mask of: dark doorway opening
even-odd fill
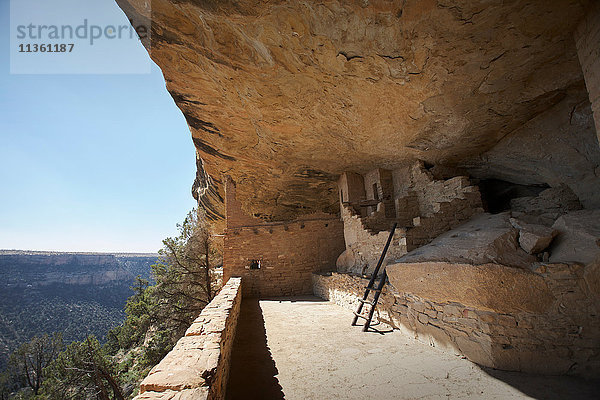
[[[376,183],[374,183],[372,189],[373,187],[373,199],[377,201],[381,200],[379,198],[379,196],[378,187]]]
[[[479,182],[479,186],[484,208],[487,212],[494,213],[499,213],[510,209],[510,200],[521,197],[537,196],[542,191],[549,188],[547,184],[533,185],[523,185],[497,179],[486,179]]]

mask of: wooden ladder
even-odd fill
[[[362,299],[359,299],[359,305],[357,310],[354,314],[354,317],[352,322],[352,326],[356,326],[359,318],[366,319],[365,323],[362,328],[364,332],[368,331],[375,309],[384,286],[387,279],[385,268],[380,279],[375,288],[375,283],[380,269],[383,264],[386,254],[390,245],[398,223],[394,223],[380,258],[367,286],[365,287],[365,291]],[[368,304],[370,308],[368,315],[366,317],[362,314],[363,306]],[[369,295],[372,291],[374,294],[373,299],[369,301]]]

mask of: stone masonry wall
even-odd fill
[[[476,201],[475,197],[472,199],[468,196],[477,196],[474,194],[468,195],[467,193],[479,192],[476,187],[472,187],[469,178],[465,176],[458,176],[445,180],[435,180],[431,173],[425,168],[423,162],[419,161],[407,167],[397,169],[393,171],[393,179],[395,191],[394,196],[395,199],[402,199],[408,196],[414,196],[417,200],[419,211],[419,215],[424,217],[431,216],[438,212],[437,208],[440,203],[449,202],[457,198],[466,198],[472,201]]]
[[[292,296],[311,293],[311,276],[313,272],[334,270],[337,257],[344,251],[343,225],[339,217],[323,214],[308,216],[301,220],[286,222],[274,222],[268,223],[245,215],[235,197],[235,186],[229,182],[226,194],[227,216],[227,227],[224,240],[223,269],[224,281],[234,276],[243,277],[244,296],[267,297]],[[260,262],[260,268],[251,269],[252,261]]]
[[[387,218],[395,218],[395,207],[393,197],[393,191],[394,191],[392,175],[392,171],[383,169],[375,169],[365,174],[364,179],[364,184],[366,199],[377,199],[384,204],[384,213]],[[374,207],[369,207],[369,211],[368,214],[369,214],[377,209]]]
[[[434,213],[428,216],[422,217],[417,217],[413,219],[413,227],[408,229],[406,233],[406,245],[407,251],[413,250],[430,242],[443,233],[456,227],[469,220],[475,215],[483,213],[481,198],[478,188],[474,186],[463,186],[460,193],[463,197],[454,198],[448,201],[437,202],[433,207]]]
[[[575,39],[580,63],[583,71],[596,126],[596,132],[600,142],[600,3],[593,1],[590,9],[579,25],[575,32]]]
[[[361,200],[367,199],[366,198],[364,183],[364,179],[362,175],[355,173],[349,172],[340,175],[338,182],[338,188],[340,196],[340,203],[357,203]]]
[[[389,283],[385,286],[375,313],[375,321],[381,321],[432,346],[461,353],[477,364],[498,369],[551,374],[574,374],[597,378],[600,373],[600,321],[597,316],[597,306],[582,279],[583,267],[578,265],[556,264],[541,264],[534,273],[536,279],[541,279],[551,294],[549,307],[544,311],[519,311],[467,305],[451,300],[451,296],[445,301],[418,296],[414,293],[399,291]],[[334,273],[330,275],[313,275],[313,289],[315,295],[355,311],[368,281],[362,277]],[[469,287],[460,287],[461,282],[448,282],[468,294]],[[515,303],[518,304],[521,299],[515,294]],[[497,287],[501,287],[504,282],[496,282]]]
[[[447,180],[435,181],[423,171],[420,162],[412,168],[420,172],[413,174],[422,178],[418,186],[414,182],[405,197],[396,199],[397,211],[400,218],[393,220],[388,219],[381,208],[385,208],[384,203],[379,203],[378,210],[369,217],[362,217],[349,206],[342,203],[341,210],[344,226],[344,234],[346,249],[337,262],[337,271],[357,274],[372,273],[387,240],[392,222],[411,221],[408,227],[399,226],[386,256],[386,260],[396,260],[408,252],[428,243],[441,234],[460,225],[483,211],[479,188],[470,184],[468,177],[457,177]],[[420,212],[418,204],[425,204],[426,214],[413,214],[412,219],[407,213],[407,207],[409,212]]]
[[[140,393],[134,400],[155,400],[176,399],[213,400],[224,399],[228,378],[231,352],[240,310],[241,298],[241,278],[231,278],[223,287],[216,297],[208,304],[171,351],[150,372],[140,385]]]
[[[313,295],[332,302],[352,311],[356,311],[365,289],[370,279],[361,276],[342,273],[329,273],[313,274]],[[374,321],[382,321],[395,328],[398,328],[391,318],[391,307],[388,305],[394,305],[394,294],[390,289],[390,285],[385,285],[380,297],[379,303],[374,315]]]
[[[370,273],[374,268],[381,254],[389,235],[389,230],[383,230],[379,232],[375,232],[366,227],[364,223],[365,219],[353,212],[351,208],[343,205],[342,210],[344,237],[346,245],[346,249],[341,255],[336,263],[337,272],[350,272],[358,274]],[[406,245],[406,232],[404,228],[399,227],[397,229],[385,259],[386,261],[391,261],[399,258],[407,252]]]

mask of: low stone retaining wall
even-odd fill
[[[208,399],[213,400],[225,398],[225,390],[228,378],[231,352],[235,334],[242,296],[241,291],[241,278],[230,278],[215,298],[208,304],[175,346],[158,365],[154,367],[140,385],[140,393],[134,400],[176,400],[192,399],[197,400]]]
[[[492,264],[479,266],[443,263],[416,263],[387,266],[390,282],[383,290],[376,314],[377,319],[432,346],[459,352],[477,364],[500,369],[549,374],[574,374],[598,378],[600,371],[600,321],[597,304],[584,279],[584,267],[579,265],[557,264],[542,264],[533,272]],[[313,294],[355,311],[368,280],[360,277],[334,273],[330,275],[313,275]]]
[[[363,295],[369,279],[357,275],[337,273],[325,273],[321,274],[313,274],[313,295],[332,302],[345,308],[354,311],[358,310],[359,300]],[[385,285],[380,297],[373,321],[377,322],[381,321],[389,325],[394,328],[398,329],[399,327],[392,319],[391,309],[395,301],[394,291],[389,285]]]

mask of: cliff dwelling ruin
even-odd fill
[[[583,0],[534,1],[385,0],[325,1],[116,0],[130,19],[152,19],[152,36],[143,43],[164,74],[167,88],[188,122],[197,153],[197,176],[192,191],[218,231],[224,234],[223,270],[225,286],[173,350],[145,379],[139,399],[226,398],[231,364],[235,364],[237,340],[251,325],[244,316],[254,315],[261,332],[255,341],[263,342],[275,363],[245,370],[280,368],[283,392],[273,392],[271,398],[295,398],[285,371],[301,371],[302,358],[283,344],[295,345],[303,317],[332,327],[336,309],[346,325],[324,335],[329,337],[355,331],[385,345],[386,363],[399,361],[390,354],[400,340],[416,339],[420,345],[456,354],[483,368],[545,375],[600,377],[600,2]],[[390,328],[384,336],[349,326],[370,277],[373,274],[394,223],[397,225],[384,261],[387,279],[375,310],[374,323]],[[352,354],[352,346],[322,347],[317,333],[310,340],[333,360],[339,350]],[[414,398],[398,386],[380,394],[384,398]],[[231,379],[243,386],[242,367],[231,365]],[[279,329],[288,336],[280,341],[268,336]],[[292,299],[312,299],[312,306],[291,302]],[[276,304],[282,304],[281,318],[274,317]],[[353,398],[351,393],[337,393],[338,398]],[[390,382],[401,378],[386,372]],[[328,300],[320,309],[316,299]]]

